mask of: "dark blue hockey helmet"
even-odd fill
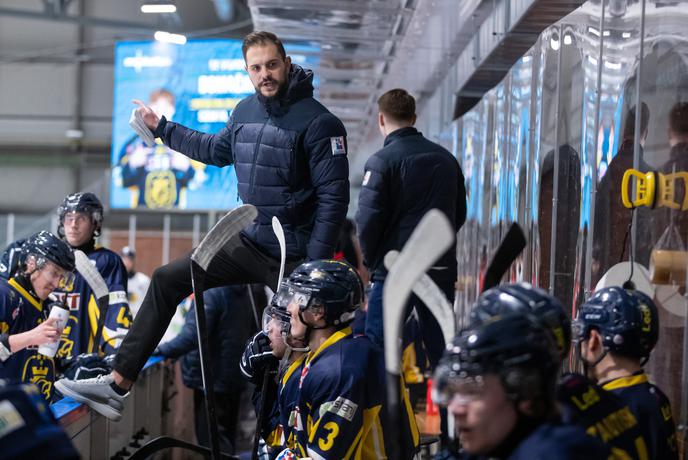
[[[364,288],[361,280],[355,269],[348,262],[333,260],[318,260],[304,263],[296,268],[282,285],[274,300],[276,304],[285,307],[292,301],[297,301],[301,311],[317,306],[323,307],[326,326],[341,326],[349,323],[354,319],[355,311],[362,305]]]
[[[506,392],[513,401],[532,401],[537,407],[533,408],[535,416],[543,417],[554,409],[554,390],[560,364],[559,350],[553,339],[552,334],[530,316],[512,312],[506,312],[487,318],[484,322],[475,324],[464,330],[449,344],[435,371],[433,391],[433,398],[438,404],[447,405],[456,397],[466,400],[479,393],[485,375],[492,374],[498,375]]]
[[[103,208],[102,204],[95,194],[88,192],[83,193],[74,193],[67,196],[59,207],[58,212],[59,220],[58,231],[59,237],[64,237],[64,220],[67,213],[78,212],[88,214],[95,226],[94,236],[99,236],[101,232],[103,219]]]
[[[39,269],[43,267],[46,261],[49,261],[64,269],[68,272],[72,272],[75,268],[75,261],[74,254],[70,246],[55,235],[45,230],[30,236],[22,246],[22,261],[25,265],[31,255],[35,258],[36,267]]]
[[[8,245],[0,257],[0,277],[7,279],[9,279],[15,275],[17,270],[23,265],[23,254],[21,248],[26,240],[23,238],[15,241]]]
[[[579,344],[583,341],[588,339],[592,330],[597,330],[602,337],[603,346],[612,353],[639,359],[647,359],[658,340],[659,334],[659,321],[657,307],[649,296],[638,290],[629,290],[616,286],[602,288],[580,307],[573,325],[574,341]]]
[[[526,283],[518,283],[516,284],[505,284],[491,289],[482,294],[475,303],[470,318],[472,324],[479,324],[497,315],[502,315],[511,312],[531,315],[540,325],[551,333],[559,351],[561,360],[565,359],[569,353],[571,340],[571,321],[560,301],[543,290]]]

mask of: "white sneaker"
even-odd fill
[[[121,420],[121,412],[124,405],[124,401],[129,394],[129,392],[124,395],[119,395],[112,389],[111,384],[115,381],[111,374],[104,374],[91,379],[75,380],[71,380],[64,378],[55,382],[55,388],[65,396],[70,397],[76,401],[86,404],[94,410],[111,420],[116,421]]]

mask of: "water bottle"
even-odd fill
[[[61,336],[61,334],[69,318],[69,310],[64,304],[55,302],[51,307],[49,318],[57,318],[54,324]],[[39,346],[38,351],[41,354],[51,358],[54,357],[59,346],[60,340],[53,342],[49,342]]]

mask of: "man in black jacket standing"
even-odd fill
[[[392,249],[401,250],[415,228],[427,211],[436,208],[445,213],[457,232],[464,223],[466,216],[466,195],[463,173],[455,157],[441,146],[426,139],[413,126],[416,120],[415,99],[403,89],[393,89],[382,95],[378,101],[379,109],[378,123],[381,133],[385,136],[384,147],[369,158],[366,164],[356,217],[360,243],[366,264],[371,271],[372,287],[369,297],[366,324],[366,334],[376,343],[383,347],[382,299],[383,285],[387,272],[383,262],[385,254]],[[422,337],[428,352],[430,363],[433,369],[441,357],[445,346],[440,326],[426,307],[413,296],[411,303],[417,308]],[[452,302],[454,298],[454,286],[457,275],[456,251],[453,246],[428,273]]]
[[[312,72],[291,63],[280,40],[270,32],[253,32],[244,38],[243,51],[247,72],[256,90],[255,94],[244,99],[236,106],[226,127],[215,135],[202,133],[157,116],[151,108],[138,101],[140,114],[149,129],[169,147],[203,163],[219,166],[235,165],[238,182],[238,193],[243,202],[254,205],[258,211],[256,221],[236,237],[231,254],[220,253],[208,269],[207,287],[244,283],[263,283],[274,287],[279,271],[279,244],[271,229],[271,218],[276,215],[284,226],[287,249],[287,273],[305,259],[320,259],[332,257],[349,202],[348,164],[345,129],[341,121],[313,98]],[[154,271],[151,284],[132,327],[116,355],[113,374],[96,379],[77,381],[61,380],[57,386],[62,393],[88,405],[111,419],[120,419],[124,400],[130,387],[162,336],[174,313],[178,303],[192,291],[189,254]]]

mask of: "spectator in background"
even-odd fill
[[[221,450],[226,453],[234,453],[238,413],[241,393],[245,384],[239,365],[245,342],[254,334],[256,329],[246,285],[238,285],[209,289],[204,295],[207,322],[208,326],[209,358],[213,371],[218,428]],[[194,390],[194,420],[197,439],[199,444],[209,447],[209,432],[207,424],[196,324],[195,305],[187,313],[183,329],[176,338],[159,346],[155,353],[168,358],[182,358],[182,377],[185,385]],[[257,298],[257,303],[265,299]],[[258,294],[258,290],[254,290],[254,295]]]
[[[135,266],[136,258],[136,254],[133,248],[125,245],[120,252],[122,260],[127,271],[128,279],[128,289],[127,293],[131,314],[135,317],[146,293],[151,280],[148,276],[141,272],[137,272]]]
[[[634,162],[636,107],[634,106],[626,114],[621,145],[618,151],[611,161],[607,170],[600,180],[596,196],[595,213],[595,227],[593,247],[593,287],[613,265],[625,260],[629,260],[629,248],[630,236],[624,238],[632,219],[631,211],[623,206],[621,191],[622,180],[626,170],[633,168]],[[651,240],[650,235],[644,235],[650,228],[651,224],[647,222],[649,210],[642,208],[638,210],[638,221],[637,232],[635,261],[648,266]],[[644,174],[653,169],[645,162],[643,148],[647,138],[650,113],[647,105],[642,101],[640,115],[639,157],[638,170]],[[646,223],[640,224],[640,220]]]

